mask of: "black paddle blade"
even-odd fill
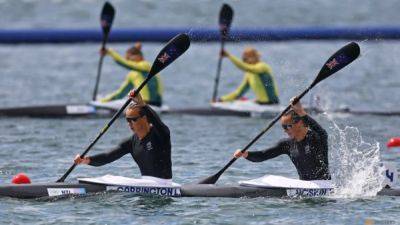
[[[219,178],[219,176],[214,176],[216,175],[212,176],[211,176],[201,180],[198,182],[196,183],[199,184],[215,184]]]
[[[360,54],[360,48],[358,44],[354,42],[351,42],[337,51],[329,58],[321,69],[319,73],[314,81],[311,85],[311,87],[315,86],[316,84],[330,76],[343,68],[355,60]]]
[[[199,184],[215,184],[221,175],[238,159],[236,158],[232,158],[222,169],[215,174],[202,180],[197,183]],[[252,141],[253,142],[259,138],[262,134],[259,134],[257,138]],[[249,144],[244,150],[248,148],[251,144]]]
[[[219,23],[221,35],[225,38],[227,38],[229,31],[230,26],[233,18],[233,9],[227,4],[223,4],[223,5],[220,11],[219,18]]]
[[[101,21],[101,25],[103,32],[105,35],[109,33],[114,19],[115,11],[113,6],[108,2],[106,2],[103,7],[101,14],[100,21]]]
[[[151,77],[155,75],[166,67],[170,64],[180,56],[189,48],[190,44],[190,40],[188,35],[184,34],[179,34],[176,36],[168,42],[166,46],[161,50],[154,61],[150,71],[148,77]]]
[[[219,172],[219,173],[213,175],[203,179],[197,182],[197,184],[215,184],[218,180],[222,173]]]

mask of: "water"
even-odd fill
[[[328,115],[315,117],[328,130],[330,137],[330,163],[334,176],[342,187],[341,192],[331,198],[299,199],[259,198],[254,199],[192,198],[153,198],[137,197],[126,194],[106,194],[57,200],[21,200],[2,198],[0,202],[0,224],[19,224],[24,223],[47,224],[51,223],[116,224],[356,224],[398,224],[399,213],[398,198],[374,196],[379,187],[378,164],[383,161],[390,161],[400,167],[398,149],[389,150],[384,146],[389,137],[398,136],[399,119],[395,117],[351,116]],[[0,107],[12,106],[67,103],[83,103],[90,100],[95,80],[99,44],[76,44],[72,45],[0,45]],[[9,183],[14,174],[25,171],[34,182],[56,181],[69,167],[75,155],[82,152],[109,119],[58,119],[0,118],[0,183]],[[174,181],[180,183],[192,182],[215,173],[229,161],[234,150],[244,146],[263,129],[268,121],[255,118],[242,118],[200,117],[169,115],[162,118],[172,131]],[[398,110],[399,87],[400,47],[398,42],[365,42],[360,43],[362,56],[349,66],[317,86],[311,93],[321,98],[321,103],[326,110],[345,106],[375,110]],[[302,1],[229,1],[235,10],[234,26],[360,25],[390,25],[399,20],[397,1]],[[344,45],[347,41],[319,42],[227,43],[227,49],[238,56],[246,45],[253,45],[262,52],[264,58],[273,68],[282,102],[287,102],[311,83],[321,67],[331,54]],[[98,26],[99,1],[85,0],[71,2],[62,0],[44,1],[25,0],[4,1],[0,2],[1,24],[3,28],[73,28]],[[169,106],[205,106],[211,97],[219,45],[215,43],[197,44],[191,46],[188,52],[161,73],[166,88],[165,99]],[[115,27],[144,26],[214,26],[221,1],[112,1],[117,11]],[[263,163],[251,163],[245,160],[239,160],[223,174],[218,183],[225,184],[262,176],[266,173],[296,178],[298,173],[285,155]],[[98,168],[79,165],[67,179],[73,180],[80,176],[100,176],[108,173],[125,176],[136,176],[140,172],[129,157],[124,157],[115,163]],[[124,120],[118,120],[88,155],[108,150],[130,134]],[[116,89],[127,72],[106,58],[99,93],[106,93]],[[227,93],[238,85],[242,76],[228,61],[224,61],[219,93]],[[256,143],[252,149],[264,149],[285,135],[277,125]],[[163,44],[147,44],[143,46],[145,57],[151,62]],[[109,45],[122,53],[129,44],[114,44]],[[345,165],[352,165],[347,171]]]

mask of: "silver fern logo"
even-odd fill
[[[146,146],[146,150],[150,151],[151,150],[153,149],[152,144],[151,142],[147,142]]]

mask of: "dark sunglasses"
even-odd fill
[[[285,130],[287,130],[293,128],[294,125],[298,122],[299,122],[299,120],[297,121],[292,122],[294,123],[288,124],[282,124],[282,128]]]
[[[294,124],[282,124],[282,128],[285,130],[291,129],[292,128]]]
[[[144,116],[142,115],[135,117],[126,117],[126,121],[129,123],[135,122],[142,117]]]
[[[300,118],[296,113],[297,116],[293,116],[295,117],[292,116],[292,122],[291,124],[282,124],[282,128],[285,130],[291,129],[293,126],[301,120],[301,116]]]

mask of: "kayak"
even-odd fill
[[[231,110],[241,112],[242,112],[262,113],[267,112],[278,113],[284,110],[286,108],[285,107],[278,104],[268,105],[261,105],[256,103],[256,102],[249,100],[236,100],[238,101],[224,102],[217,102],[211,103],[211,107],[219,109]]]
[[[90,117],[94,116],[96,117],[107,116],[111,116],[112,112],[110,110],[98,109],[92,105],[86,104],[72,104],[68,105],[44,105],[34,106],[20,107],[0,108],[0,116],[17,117]]]
[[[123,192],[135,195],[153,195],[171,197],[229,197],[233,198],[246,197],[317,197],[329,195],[334,189],[328,181],[304,181],[278,176],[269,175],[256,179],[244,181],[240,181],[239,184],[227,185],[201,184],[192,184],[180,185],[172,182],[168,184],[158,184],[148,180],[128,178],[119,176],[105,175],[105,176],[93,178],[78,178],[78,183],[48,183],[26,184],[16,184],[0,185],[0,197],[27,198],[58,197],[65,197],[73,195],[83,195],[108,192]],[[383,188],[377,195],[390,196],[400,196],[400,189],[390,188]]]
[[[95,118],[110,117],[114,115],[125,102],[125,100],[116,100],[116,101],[105,103],[95,102],[91,102],[87,104],[79,104],[57,105],[42,105],[34,106],[20,107],[0,108],[0,116],[15,117],[26,117],[49,118],[63,118],[86,117]],[[167,106],[159,107],[151,106],[155,111],[161,113],[162,110],[166,110],[169,108]]]
[[[226,102],[218,102],[210,103],[210,107],[202,107],[192,108],[170,109],[163,112],[163,113],[176,114],[185,114],[207,116],[228,116],[247,117],[268,118],[272,118],[278,115],[285,107],[281,105],[260,105],[253,101],[249,100],[236,100],[238,101]]]

